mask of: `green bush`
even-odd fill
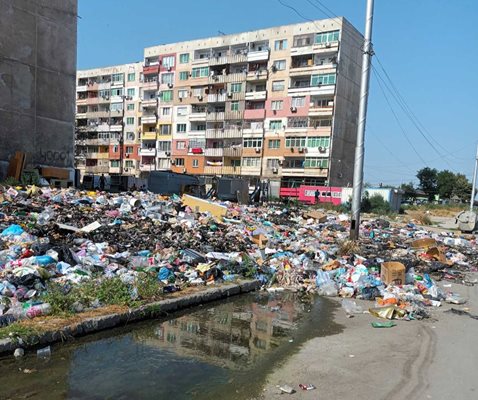
[[[391,212],[391,210],[389,202],[385,201],[382,196],[376,194],[370,197],[366,196],[362,201],[361,206],[361,211],[369,213],[386,214]]]

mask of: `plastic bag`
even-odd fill
[[[331,280],[330,275],[326,272],[322,270],[318,270],[317,272],[316,283],[317,287],[319,288],[325,284],[327,284],[331,282]]]
[[[338,290],[336,285],[334,282],[330,281],[331,282],[323,283],[318,289],[318,294],[323,296],[332,297],[336,297],[338,294]]]
[[[363,308],[360,306],[354,301],[346,299],[345,298],[342,302],[342,307],[347,314],[359,314],[363,313]]]

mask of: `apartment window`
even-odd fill
[[[189,53],[182,53],[184,54],[180,54],[179,61],[180,63],[185,64],[185,63],[189,63]]]
[[[295,36],[294,39],[294,47],[300,47],[307,46],[312,44],[313,36],[308,34],[307,35],[303,35]]]
[[[239,103],[238,101],[235,101],[231,102],[231,111],[239,111]]]
[[[286,60],[276,60],[275,62],[274,60],[273,66],[274,66],[276,70],[285,70],[286,68]]]
[[[133,154],[133,147],[129,146],[127,146],[126,149],[126,154]]]
[[[128,168],[134,168],[134,162],[131,160],[126,160],[125,163],[125,167]]]
[[[326,85],[332,85],[336,83],[336,74],[322,74],[318,75],[312,75],[311,78],[311,86]]]
[[[189,72],[187,71],[182,71],[180,72],[179,73],[179,79],[185,81],[183,80],[188,80],[189,74]]]
[[[184,141],[177,141],[176,144],[176,149],[179,150],[184,150],[186,147],[186,142]]]
[[[119,147],[116,145],[114,146],[113,147],[113,152],[116,153],[119,151]]]
[[[161,74],[161,83],[164,84],[172,84],[173,82],[174,74],[172,73],[165,73]]]
[[[245,138],[243,141],[243,147],[246,148],[262,148],[262,139],[260,138]]]
[[[287,159],[287,157],[284,162],[284,168],[304,168],[304,161],[303,159],[295,158],[291,158]]]
[[[304,164],[304,168],[328,168],[328,158],[310,157],[312,158],[306,158]]]
[[[119,165],[119,160],[111,160],[110,163],[110,167],[115,168],[119,168],[120,164]]]
[[[161,107],[161,112],[163,116],[167,116],[171,115],[171,107],[163,107],[162,109]]]
[[[158,144],[158,150],[161,151],[166,152],[170,152],[171,150],[171,142],[169,141],[159,141]]]
[[[127,106],[127,110],[130,111],[134,111],[135,107],[135,104],[128,104]]]
[[[179,123],[181,124],[177,124],[176,132],[177,131],[179,133],[185,133],[186,131],[186,126],[188,126],[184,123]]]
[[[272,91],[283,91],[285,88],[285,81],[283,80],[279,80],[281,81],[273,81],[272,84]]]
[[[113,88],[115,89],[111,89],[111,96],[122,96],[123,94],[123,88]]]
[[[175,165],[178,166],[183,166],[185,165],[185,161],[184,158],[176,158],[175,161]]]
[[[283,50],[287,49],[287,39],[283,39],[281,40],[276,40],[274,44],[274,48],[277,52],[279,50]]]
[[[128,88],[127,91],[127,96],[130,97],[134,97],[135,95],[135,88]]]
[[[113,112],[119,112],[123,110],[123,104],[121,103],[112,103],[110,106],[110,111]]]
[[[280,139],[270,139],[268,142],[268,148],[271,149],[279,149],[280,147]]]
[[[287,137],[285,143],[286,148],[296,148],[294,147],[305,148],[306,146],[306,138],[304,137]]]
[[[170,67],[174,67],[175,63],[175,57],[173,56],[166,56],[162,58],[162,66],[167,68]]]
[[[199,97],[203,95],[203,88],[201,87],[196,87],[198,88],[193,88],[193,96],[195,97]]]
[[[170,135],[171,133],[171,125],[169,124],[162,124],[164,125],[160,125],[160,134],[163,135]]]
[[[330,146],[330,138],[328,137],[308,137],[307,140],[307,147],[310,148],[320,148],[318,147],[329,148]]]
[[[128,82],[135,81],[135,73],[128,73],[127,78]]]
[[[312,99],[312,103],[313,107],[322,108],[334,107],[333,106],[333,99]]]
[[[188,90],[184,89],[180,89],[179,91],[178,89],[178,98],[183,99],[183,98],[187,98],[188,96]]]
[[[289,117],[287,121],[287,127],[294,128],[307,128],[308,126],[308,118],[306,117]]]
[[[298,108],[306,106],[305,105],[305,96],[301,97],[293,97],[292,99],[291,106],[294,107]]]
[[[338,31],[334,31],[319,33],[317,33],[315,37],[315,43],[318,44],[326,43],[331,42],[335,42],[339,40],[339,31],[337,30]]]
[[[272,110],[276,111],[278,110],[282,110],[283,108],[283,101],[281,100],[276,100],[271,102],[271,106]]]
[[[122,73],[118,73],[120,74],[113,74],[112,77],[112,81],[115,82],[123,82],[124,78],[124,74]]]
[[[110,90],[108,89],[101,89],[103,90],[99,90],[98,95],[98,96],[102,98],[106,98],[110,96]]]
[[[231,159],[231,166],[234,167],[240,167],[241,165],[241,160],[239,159]]]
[[[310,122],[309,126],[314,128],[325,127],[330,127],[332,124],[332,120],[330,119],[311,119]]]
[[[189,142],[189,147],[192,148],[203,148],[205,147],[206,143],[205,139],[191,139]]]
[[[269,129],[274,130],[282,129],[283,123],[282,125],[282,120],[271,120],[269,123]]]
[[[242,165],[245,167],[259,167],[260,165],[260,157],[244,157],[242,160]]]
[[[209,73],[209,67],[199,67],[197,68],[193,68],[192,71],[192,77],[195,78],[204,77],[208,77]]]
[[[192,167],[194,168],[198,168],[199,166],[199,160],[197,159],[193,159],[192,162]]]
[[[134,117],[127,117],[126,120],[126,124],[129,125],[134,125]]]
[[[232,83],[231,86],[231,92],[234,93],[238,93],[242,91],[242,83]]]
[[[161,99],[162,97],[162,101],[166,102],[174,100],[173,99],[173,91],[171,90],[166,90],[168,91],[163,91],[162,94]]]
[[[187,109],[188,108],[184,106],[182,107],[178,107],[177,110],[177,116],[186,116],[188,114]]]
[[[267,159],[267,168],[278,168],[279,166],[279,159]]]

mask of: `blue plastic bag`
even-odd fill
[[[14,236],[21,235],[24,231],[22,227],[18,225],[14,224],[8,227],[1,232],[0,236]]]

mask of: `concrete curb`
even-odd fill
[[[0,340],[0,355],[11,353],[18,347],[29,348],[45,345],[61,341],[66,341],[74,337],[81,336],[133,322],[168,314],[176,311],[236,295],[253,291],[259,289],[261,285],[260,281],[255,280],[253,281],[246,281],[236,284],[229,284],[219,287],[209,288],[203,291],[186,295],[181,297],[167,299],[145,305],[128,311],[123,313],[117,313],[86,319],[78,324],[71,325],[57,331],[47,331],[31,339],[32,344],[28,344],[24,343],[20,345],[16,340],[7,338]]]

